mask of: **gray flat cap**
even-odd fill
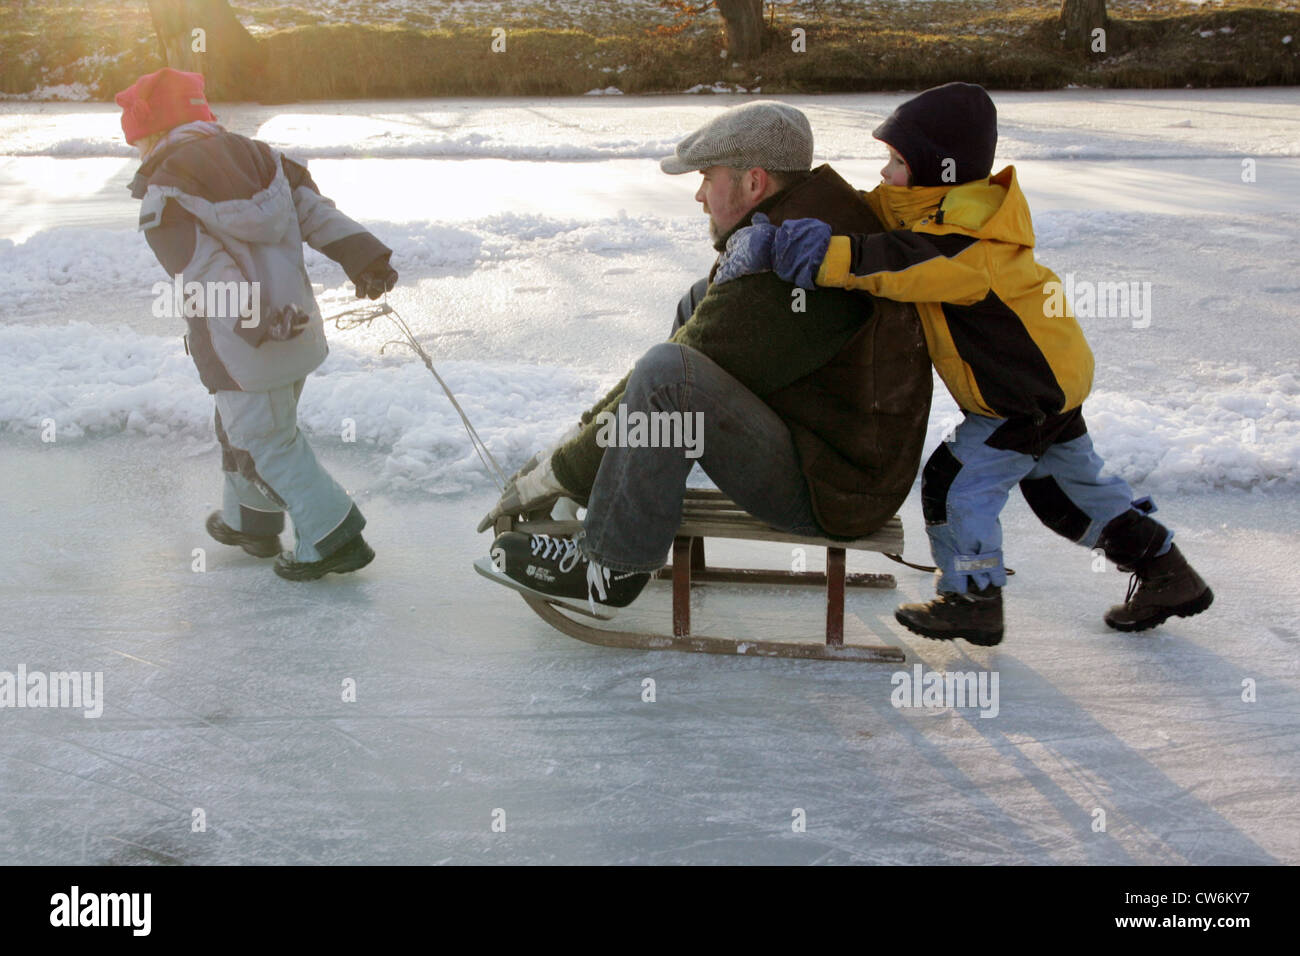
[[[675,175],[704,169],[717,165],[747,169],[755,167],[778,171],[806,171],[811,168],[813,152],[812,132],[806,116],[798,109],[779,102],[759,100],[726,110],[683,139],[677,146],[674,155],[660,161],[661,169],[666,173]]]

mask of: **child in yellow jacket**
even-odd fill
[[[1052,530],[1090,549],[1098,546],[1117,566],[1134,574],[1126,600],[1103,616],[1109,626],[1130,632],[1154,627],[1173,615],[1190,616],[1209,608],[1214,595],[1172,543],[1172,533],[1149,515],[1156,510],[1149,497],[1136,500],[1122,478],[1100,475],[1104,464],[1094,451],[1080,408],[1093,383],[1093,357],[1078,323],[1062,300],[1059,279],[1034,259],[1032,219],[1012,166],[990,176],[996,142],[996,110],[986,91],[975,84],[948,83],[906,101],[872,133],[890,148],[881,186],[864,195],[889,232],[866,236],[835,236],[820,220],[789,220],[778,228],[762,220],[732,237],[714,282],[768,269],[806,289],[817,285],[862,290],[875,296],[916,303],[933,363],[966,417],[929,458],[922,475],[922,509],[939,575],[935,601],[898,607],[896,617],[905,627],[927,637],[996,645],[1003,636],[1001,589],[1005,582],[999,515],[1016,483],[1037,516]]]

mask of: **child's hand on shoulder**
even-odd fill
[[[773,270],[784,281],[791,282],[799,287],[810,290],[816,288],[816,278],[830,244],[833,229],[821,220],[809,218],[785,221],[776,231],[773,246]]]
[[[713,278],[714,284],[721,284],[743,276],[772,271],[773,265],[772,246],[777,229],[762,212],[754,214],[751,225],[738,230],[730,237]]]

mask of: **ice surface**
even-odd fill
[[[1017,498],[1005,514],[1008,560],[1019,572],[1008,592],[1009,639],[994,650],[942,645],[901,634],[890,618],[895,602],[924,597],[929,578],[900,568],[898,591],[859,591],[848,599],[848,640],[905,647],[906,665],[858,665],[625,652],[587,646],[552,631],[514,596],[470,571],[486,542],[470,529],[494,496],[476,492],[452,501],[370,490],[369,455],[317,441],[324,462],[360,498],[379,557],[365,572],[292,588],[261,562],[207,540],[200,519],[219,499],[216,454],[193,455],[165,440],[125,436],[48,446],[0,435],[0,481],[18,493],[0,500],[5,539],[0,585],[4,668],[103,671],[106,708],[98,720],[65,711],[0,710],[1,857],[11,863],[488,862],[634,863],[1256,863],[1300,861],[1296,800],[1299,609],[1290,554],[1300,528],[1295,509],[1278,495],[1220,494],[1161,500],[1182,544],[1217,590],[1211,612],[1139,637],[1109,632],[1099,614],[1124,595],[1125,575],[1090,572],[1091,556],[1041,528]],[[704,630],[743,637],[816,638],[820,625],[818,592],[739,598],[724,588],[699,593],[694,614]],[[996,671],[1000,676],[999,715],[989,720],[968,709],[894,709],[892,676],[920,664],[929,671]],[[774,545],[717,550],[713,557],[783,567],[790,551]],[[916,496],[902,512],[914,558],[924,556]],[[666,617],[669,593],[659,584],[638,601]],[[853,570],[895,570],[884,561],[856,555]],[[207,548],[207,572],[192,572],[192,548]],[[190,832],[193,809],[206,812],[207,833]],[[791,831],[793,809],[807,811],[807,833]],[[1256,681],[1258,702],[1241,701],[1244,678]],[[491,831],[493,810],[506,810],[506,833]],[[1092,832],[1095,808],[1107,812],[1106,833]],[[356,681],[356,703],[341,701],[346,678]],[[642,702],[644,679],[655,680],[656,702]]]
[[[1039,526],[1017,497],[1006,511],[1009,639],[996,650],[924,642],[893,624],[893,605],[926,594],[929,578],[900,568],[898,591],[865,591],[849,599],[849,640],[895,643],[909,654],[903,667],[699,657],[596,649],[559,635],[469,568],[488,541],[470,530],[495,497],[456,416],[430,376],[380,325],[331,334],[332,355],[303,392],[302,424],[325,463],[357,494],[379,559],[361,574],[293,587],[201,531],[220,490],[210,400],[180,347],[178,322],[149,314],[159,267],[133,228],[137,209],[123,187],[134,169],[109,106],[0,103],[0,558],[0,669],[103,671],[105,715],[0,708],[0,858],[8,862],[1300,862],[1296,729],[1300,589],[1291,554],[1299,530],[1300,402],[1296,343],[1300,108],[1294,90],[997,94],[1003,133],[998,159],[1016,163],[1035,215],[1041,260],[1081,281],[1151,282],[1150,326],[1106,314],[1082,320],[1099,362],[1087,414],[1101,454],[1160,509],[1218,596],[1210,612],[1139,637],[1109,632],[1099,614],[1123,595],[1126,578]],[[392,296],[494,452],[509,467],[551,439],[665,333],[676,298],[712,261],[693,177],[663,177],[652,160],[735,97],[597,97],[566,100],[434,101],[227,107],[222,119],[309,159],[322,190],[393,246],[402,283]],[[700,629],[745,638],[816,637],[820,597],[712,588],[695,597]],[[881,160],[867,132],[901,96],[791,97],[809,113],[823,158],[867,188]],[[1000,711],[894,709],[892,675],[920,664],[931,670],[997,670]],[[307,261],[327,315],[354,304],[338,266],[312,252]],[[730,543],[720,558],[788,567],[788,548]],[[902,511],[912,559],[926,556],[916,494]],[[957,413],[940,386],[931,420],[931,446]],[[639,613],[664,618],[668,594],[660,587],[638,602]],[[791,832],[793,809],[807,810],[807,833]],[[193,809],[206,811],[207,832],[190,832]],[[207,572],[192,572],[193,548],[206,549]],[[356,444],[341,441],[344,418],[356,422]],[[491,831],[493,810],[506,810],[506,833]],[[356,703],[341,700],[344,679],[357,681]],[[1256,181],[1242,182],[1242,159],[1255,159]],[[656,702],[642,702],[643,679],[656,680]]]

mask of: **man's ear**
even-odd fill
[[[760,201],[777,192],[775,182],[766,170],[760,167],[755,167],[746,171],[746,186],[750,188],[750,198]]]

